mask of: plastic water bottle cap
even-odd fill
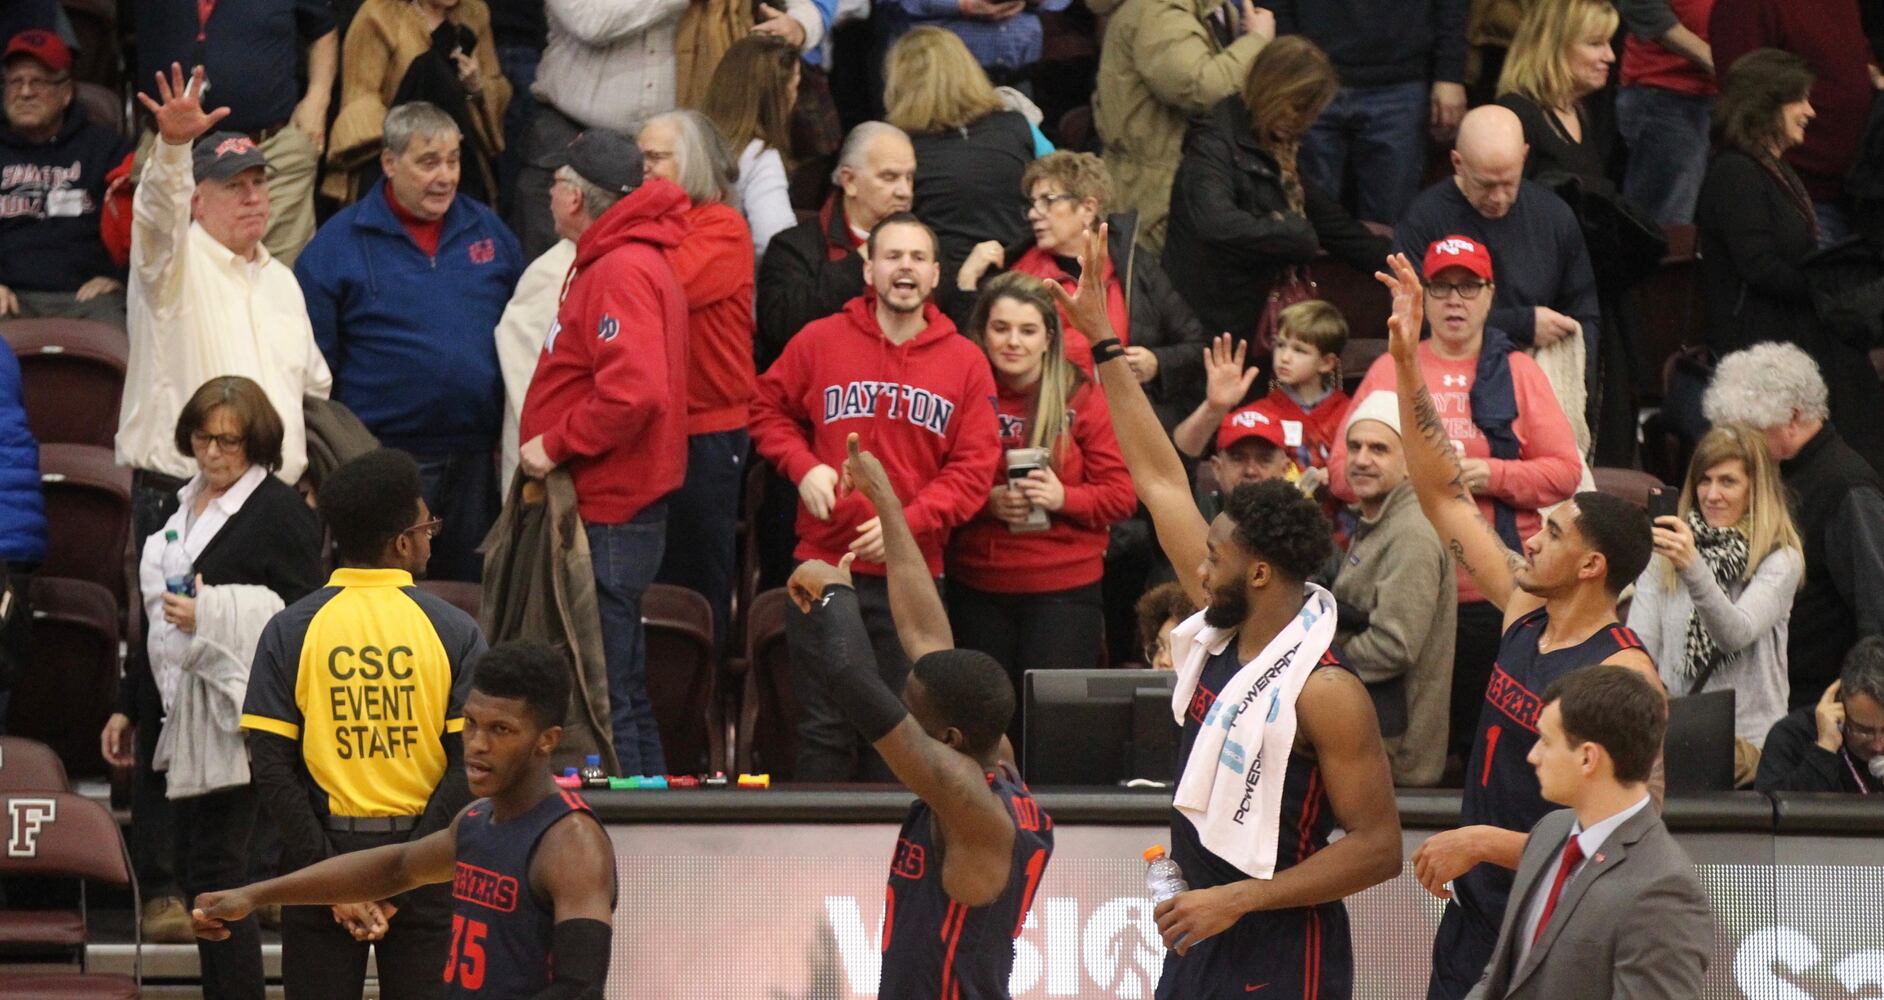
[[[590,754],[586,756],[586,764],[592,767],[600,765],[601,761],[599,754]]]
[[[174,529],[167,529],[164,534],[166,542],[176,542],[178,539],[178,532]]]
[[[1153,845],[1145,850],[1142,854],[1143,859],[1147,862],[1153,862],[1162,858],[1165,856],[1165,848],[1161,845]]]
[[[566,767],[563,773],[565,777],[573,777],[577,776],[577,769],[573,767]]]

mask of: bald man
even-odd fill
[[[1592,364],[1596,354],[1599,308],[1593,271],[1578,222],[1568,206],[1547,189],[1523,179],[1528,149],[1518,117],[1507,109],[1490,104],[1470,111],[1463,119],[1451,159],[1455,175],[1422,192],[1396,227],[1394,251],[1419,260],[1434,240],[1456,233],[1483,241],[1498,262],[1499,278],[1488,322],[1522,347],[1546,346],[1570,335],[1582,335]]]

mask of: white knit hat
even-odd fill
[[[1343,433],[1356,422],[1363,420],[1372,420],[1380,422],[1392,429],[1397,435],[1401,434],[1399,403],[1397,393],[1386,390],[1376,390],[1351,407],[1343,426]]]

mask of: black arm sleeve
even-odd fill
[[[862,619],[856,592],[848,586],[827,586],[809,615],[819,638],[815,660],[824,688],[846,718],[871,744],[884,737],[909,714],[901,701],[880,679],[876,667],[874,650]]]
[[[253,785],[264,809],[274,821],[283,839],[282,865],[285,870],[295,870],[325,859],[333,853],[312,802],[298,743],[273,733],[250,730],[247,735]]]
[[[609,966],[612,928],[607,923],[593,919],[579,918],[555,923],[553,930],[552,954],[555,978],[551,985],[533,996],[530,1000],[601,1000]]]
[[[1755,780],[1755,789],[1764,792],[1788,791],[1799,792],[1827,791],[1832,792],[1845,791],[1838,754],[1827,751],[1816,743],[1816,724],[1810,714],[1796,712],[1781,719],[1769,732],[1765,741]]]

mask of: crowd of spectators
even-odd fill
[[[177,930],[176,894],[433,829],[462,802],[454,714],[478,628],[412,582],[481,580],[487,533],[547,479],[568,486],[581,522],[545,559],[580,553],[593,590],[554,598],[598,629],[608,762],[622,776],[671,768],[651,696],[643,598],[657,581],[697,591],[712,610],[716,657],[739,656],[746,580],[779,586],[796,559],[849,559],[882,679],[899,691],[910,666],[891,623],[881,521],[840,471],[853,438],[883,461],[962,645],[988,652],[1009,671],[1171,663],[1170,630],[1194,613],[1138,504],[1096,366],[1121,356],[1179,453],[1207,518],[1247,484],[1282,479],[1320,504],[1337,555],[1310,578],[1336,596],[1340,653],[1371,694],[1395,781],[1417,787],[1460,781],[1505,620],[1427,519],[1409,479],[1396,370],[1374,318],[1315,279],[1343,266],[1368,286],[1396,252],[1418,269],[1428,329],[1417,363],[1478,515],[1516,553],[1605,468],[1638,463],[1642,418],[1664,408],[1680,442],[1653,548],[1624,611],[1671,696],[1734,691],[1736,782],[1764,789],[1876,790],[1884,763],[1884,317],[1854,284],[1884,281],[1873,206],[1854,193],[1884,141],[1870,108],[1884,81],[1854,0],[1359,0],[1349,4],[1192,0],[801,0],[751,9],[723,0],[126,0],[121,71],[101,73],[53,3],[1,13],[0,319],[75,318],[122,330],[128,360],[114,446],[131,479],[139,629],[100,751],[131,780],[137,867],[158,936]],[[333,750],[339,705],[297,678],[303,647],[376,627],[422,634],[414,733],[383,794]],[[1618,224],[1658,247],[1696,245],[1697,383],[1638,401],[1663,362],[1618,247]],[[10,353],[0,365],[0,555],[21,601],[47,546],[34,443]],[[869,779],[887,774],[808,669],[794,669],[798,781]],[[430,948],[437,902],[414,898],[287,920],[300,969],[393,927]],[[384,448],[336,469],[310,467],[309,421],[338,403]],[[260,981],[251,926],[203,950],[209,996],[250,996]],[[1095,345],[1064,310],[1100,240],[1106,315],[1117,339]],[[241,732],[218,726],[216,671],[250,674]],[[31,649],[0,609],[0,676],[17,676]],[[1081,107],[1061,107],[1074,42],[1090,47]],[[783,627],[793,660],[815,655],[809,617],[788,609]]]

